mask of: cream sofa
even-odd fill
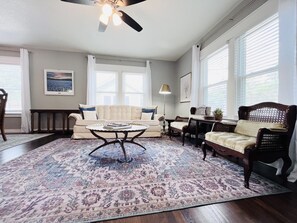
[[[95,107],[97,116],[97,120],[93,120],[83,119],[82,115],[77,113],[70,113],[69,118],[75,118],[75,124],[73,128],[73,132],[72,139],[91,139],[96,138],[86,127],[87,125],[99,123],[119,122],[140,124],[149,125],[148,129],[139,137],[161,137],[161,128],[159,119],[160,115],[154,113],[154,120],[141,120],[142,114],[142,107],[123,105],[98,105],[93,107]],[[115,137],[115,133],[99,133],[100,136],[107,138],[111,138]],[[128,137],[133,136],[138,133],[129,133]]]

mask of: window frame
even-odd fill
[[[23,82],[22,81],[21,75],[21,67],[20,60],[20,56],[0,56],[0,64],[9,65],[18,65],[20,69],[20,82]],[[7,105],[6,104],[5,115],[7,117],[20,117],[22,112],[22,98],[21,96],[20,103],[20,110],[12,110],[8,109]],[[11,96],[8,91],[8,101]],[[20,92],[21,92],[22,84],[22,83],[21,84]],[[8,90],[4,88],[6,91]]]
[[[277,79],[279,83],[279,57],[278,60],[277,65],[267,68],[248,73],[246,70],[246,49],[244,41],[244,38],[262,28],[267,29],[267,25],[272,22],[279,19],[278,13],[275,13],[248,30],[239,36],[235,37],[234,46],[236,50],[235,59],[234,57],[235,75],[237,80],[236,87],[236,103],[237,107],[244,105],[251,105],[246,102],[247,98],[245,93],[246,89],[246,83],[248,78],[255,77],[260,77],[270,73],[277,72]],[[278,32],[279,30],[279,23],[277,20],[278,24]],[[278,52],[278,58],[279,56],[279,50]],[[277,102],[277,98],[276,100],[275,102]]]
[[[228,114],[228,105],[227,107],[228,101],[228,91],[229,75],[230,74],[229,69],[229,61],[230,59],[229,54],[230,56],[229,44],[225,44],[209,55],[202,60],[201,59],[202,63],[203,87],[203,100],[205,105],[209,106],[211,106],[207,104],[208,98],[208,89],[214,87],[225,85],[226,87],[226,97],[225,99],[227,103],[225,107],[226,109],[224,112]],[[209,73],[207,68],[209,59],[216,55],[220,53],[225,50],[228,50],[228,75],[226,80],[220,81],[216,83],[208,85],[208,73]],[[211,108],[213,110],[217,108]]]
[[[240,91],[242,90],[240,85],[239,78],[237,74],[238,70],[238,61],[245,58],[238,58],[238,53],[236,47],[236,41],[238,41],[239,37],[248,33],[266,21],[272,21],[273,16],[278,16],[277,6],[276,8],[271,7],[268,11],[266,9],[264,14],[262,10],[257,11],[257,17],[247,18],[242,21],[235,27],[227,31],[209,45],[202,49],[200,56],[200,60],[201,64],[200,68],[201,76],[201,80],[200,91],[202,96],[200,104],[207,106],[207,102],[204,95],[205,94],[204,87],[205,75],[204,77],[205,67],[203,61],[225,45],[228,44],[229,54],[229,67],[227,89],[227,114],[224,113],[224,118],[231,119],[238,119],[239,95]],[[279,66],[275,66],[274,68],[270,68],[266,70],[261,70],[261,72],[275,71],[279,71]],[[283,79],[278,78],[279,86],[282,80]]]
[[[117,85],[116,104],[118,104],[125,105],[125,101],[124,82],[124,73],[138,73],[142,75],[143,77],[143,81],[145,81],[146,67],[130,66],[121,65],[101,64],[96,64],[95,68],[96,76],[98,71],[104,72],[105,71],[111,72],[115,72],[117,73],[116,82],[117,82],[116,87]],[[145,86],[143,86],[143,90],[142,95],[143,93],[143,98],[145,98]],[[97,87],[96,90],[96,94],[101,92],[97,92]],[[97,101],[97,96],[96,99]],[[143,106],[145,105],[140,105]]]
[[[124,71],[121,76],[122,76],[122,93],[123,101],[124,103],[126,99],[125,98],[126,95],[142,95],[142,99],[143,103],[145,99],[145,89],[144,85],[145,79],[145,73],[134,72],[130,72]],[[142,91],[137,92],[133,92],[125,91],[125,86],[124,88],[125,84],[124,83],[125,75],[130,75],[128,74],[138,75],[136,76],[141,76],[143,80],[143,87]],[[144,106],[144,102],[142,105],[139,106]]]

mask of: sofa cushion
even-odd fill
[[[209,132],[205,134],[205,138],[206,140],[214,143],[231,149],[241,153],[244,154],[245,147],[246,148],[250,146],[254,146],[256,142],[256,137],[253,137],[240,134],[236,133],[224,132]]]
[[[80,120],[76,120],[76,121],[75,125],[80,126],[85,126],[93,124],[100,123],[104,124],[105,122],[105,120],[87,120],[84,119]]]
[[[130,123],[135,124],[145,125],[152,126],[160,126],[160,124],[158,120],[133,120],[131,121],[130,119]]]
[[[80,126],[84,126],[92,124],[100,123],[104,124],[105,123],[114,122],[118,122],[134,124],[140,124],[151,126],[160,126],[159,121],[157,120],[106,120],[102,119],[94,120],[83,120],[81,119],[76,121],[75,125]]]
[[[141,107],[136,106],[122,105],[98,105],[96,107],[98,119],[113,120],[128,120],[141,119]]]
[[[283,128],[283,125],[279,123],[274,123],[258,122],[246,120],[239,120],[234,131],[236,133],[254,137],[257,137],[258,131],[261,128]]]

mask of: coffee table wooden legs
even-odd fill
[[[142,131],[133,137],[132,136],[131,140],[125,140],[125,143],[130,143],[135,144],[141,147],[145,150],[146,150],[146,148],[140,144],[136,142],[134,142],[134,139],[138,137],[144,133],[146,131],[144,130]]]
[[[128,132],[124,132],[124,138],[122,139],[116,139],[118,140],[121,147],[124,155],[124,159],[119,158],[118,161],[122,163],[126,162],[128,163],[132,161],[132,158],[131,157],[127,159],[126,151],[124,145],[124,144],[126,141],[128,134]]]
[[[118,161],[122,163],[124,162],[128,163],[132,161],[134,159],[127,157],[126,150],[124,144],[125,143],[131,143],[139,146],[146,150],[146,148],[140,144],[136,142],[134,142],[134,139],[138,137],[144,133],[146,131],[144,130],[139,132],[138,134],[131,138],[131,140],[127,140],[128,132],[120,132],[124,134],[124,137],[121,139],[118,138],[118,132],[115,132],[116,136],[116,139],[108,142],[106,139],[97,134],[95,130],[90,130],[93,135],[99,139],[103,140],[104,142],[104,143],[93,150],[88,154],[90,155],[97,150],[107,145],[112,144],[119,143],[122,149],[124,155],[124,159],[120,159],[119,157]]]

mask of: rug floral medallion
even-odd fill
[[[250,182],[250,189],[246,189],[243,185],[243,168],[220,157],[207,156],[206,162],[202,160],[202,150],[189,145],[182,146],[180,142],[166,138],[147,138],[138,140],[146,149],[130,144],[126,145],[127,152],[134,160],[130,163],[120,163],[116,160],[123,156],[120,148],[116,145],[110,145],[100,149],[90,156],[87,154],[101,143],[99,140],[81,140],[59,139],[34,150],[23,156],[0,166],[0,218],[2,222],[87,222],[118,218],[159,212],[215,203],[258,196],[287,192],[287,189],[253,173]]]

